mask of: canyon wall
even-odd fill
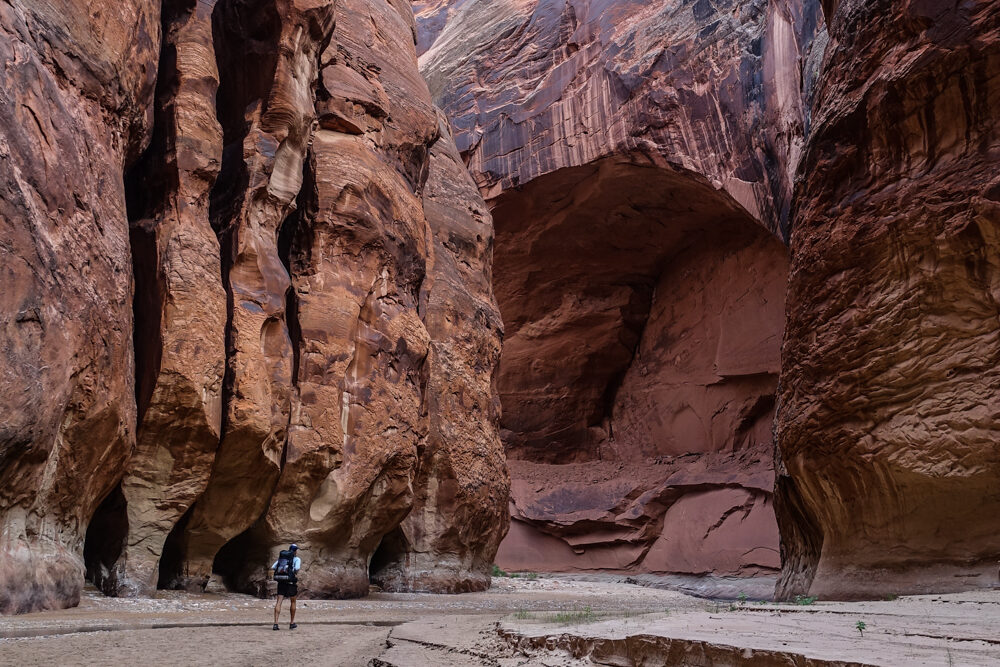
[[[512,474],[511,531],[496,557],[503,568],[546,571],[609,570],[687,575],[775,575],[779,567],[777,527],[772,506],[773,464],[771,426],[775,407],[788,261],[784,244],[794,173],[808,122],[808,108],[825,37],[819,5],[799,2],[508,2],[415,2],[422,70],[435,98],[455,127],[456,144],[493,213],[496,228],[495,287],[506,330],[498,386],[503,407],[501,430]]]
[[[151,0],[125,0],[107,8],[103,2],[50,3],[16,2],[0,6],[0,48],[5,65],[0,71],[0,143],[2,190],[0,197],[0,325],[2,329],[0,385],[0,611],[7,612],[77,603],[83,583],[82,539],[95,508],[116,484],[136,442],[135,378],[132,349],[132,273],[123,166],[137,158],[149,140],[160,37],[159,4]]]
[[[997,414],[997,360],[1000,353],[998,241],[1000,230],[1000,8],[996,2],[890,2],[886,0],[826,1],[830,40],[797,189],[791,242],[792,260],[777,431],[781,459],[776,498],[785,564],[777,594],[867,598],[904,594],[995,586],[1000,549],[1000,453]]]
[[[0,277],[0,613],[73,606],[87,578],[110,596],[151,595],[156,589],[216,586],[267,595],[266,567],[290,540],[303,546],[302,596],[364,596],[372,582],[390,591],[467,591],[487,588],[491,563],[518,570],[651,573],[704,581],[707,575],[778,580],[778,596],[870,597],[992,586],[1000,553],[1000,463],[995,412],[1000,325],[1000,15],[995,1],[786,0],[641,2],[637,0],[155,0],[0,4]]]
[[[394,590],[462,591],[486,588],[496,547],[507,529],[507,485],[494,384],[502,327],[491,287],[492,220],[417,69],[412,11],[407,3],[293,0],[123,2],[111,10],[80,1],[52,13],[17,3],[3,7],[2,45],[12,66],[4,74],[2,121],[5,189],[2,236],[4,277],[2,371],[0,612],[18,612],[76,604],[85,575],[109,595],[146,595],[160,587],[204,588],[214,579],[234,589],[266,594],[265,570],[280,546],[294,540],[302,546],[304,596],[366,595],[370,578]]]

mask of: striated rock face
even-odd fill
[[[779,566],[777,530],[771,500],[773,477],[771,433],[783,322],[787,251],[779,239],[784,230],[812,86],[819,5],[795,2],[691,3],[415,2],[422,72],[456,130],[456,143],[492,210],[497,231],[494,281],[506,331],[498,386],[504,408],[501,426],[512,474],[512,529],[498,556],[499,565],[516,569],[561,570],[611,569],[662,573],[739,575],[774,574]]]
[[[1000,225],[1000,17],[996,2],[903,2],[842,0],[827,3],[831,37],[796,199],[784,364],[777,432],[783,464],[777,486],[784,564],[778,595],[813,594],[825,597],[865,597],[994,586],[1000,551],[1000,450],[997,446],[998,264],[996,240]]]
[[[485,588],[498,543],[506,532],[509,485],[498,433],[498,401],[493,387],[502,328],[491,288],[492,221],[416,68],[413,16],[408,5],[369,1],[260,0],[168,1],[160,7],[128,2],[112,11],[79,2],[56,14],[15,4],[0,10],[7,60],[0,123],[8,196],[2,200],[3,304],[1,476],[0,611],[11,612],[74,604],[86,575],[110,595],[144,595],[159,586],[203,588],[213,576],[238,589],[266,593],[264,571],[280,545],[296,540],[303,548],[303,595],[352,596],[367,594],[370,577],[395,590],[461,591]]]
[[[700,175],[735,199],[754,219],[779,234],[783,229],[791,192],[791,176],[801,145],[805,121],[803,98],[811,89],[808,59],[821,12],[816,4],[789,0],[744,2],[648,3],[637,0],[549,2],[534,0],[504,0],[492,3],[415,1],[420,45],[431,44],[420,62],[433,94],[456,128],[456,141],[487,200],[560,168],[592,163],[605,156],[640,152],[659,164],[668,163]]]
[[[110,5],[100,2],[44,3],[14,1],[0,6],[0,50],[4,66],[0,71],[0,285],[0,513],[0,612],[9,613],[76,604],[83,584],[83,543],[88,522],[103,497],[115,486],[136,440],[132,340],[132,278],[123,166],[136,158],[148,140],[160,37],[158,3],[150,0],[125,0]]]

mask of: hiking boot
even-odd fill
[[[279,625],[276,623],[275,622],[272,629],[276,631],[279,630]]]
[[[298,627],[296,623],[290,623],[289,628],[291,630],[293,630],[297,628]]]

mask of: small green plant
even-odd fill
[[[538,578],[538,574],[534,572],[530,572],[525,574],[525,578],[529,580],[535,580]]]
[[[520,609],[515,612],[514,617],[519,620],[524,620],[528,619],[533,618],[533,615],[525,609]]]
[[[808,596],[796,595],[794,599],[794,604],[802,606],[806,606],[811,605],[816,602],[818,596]]]
[[[861,636],[863,637],[863,633],[866,628],[866,624],[863,620],[859,620],[855,625],[856,628]]]
[[[491,574],[492,577],[507,577],[508,573],[504,571],[498,566],[495,563],[492,567]]]
[[[518,573],[509,573],[504,576],[508,576],[510,578],[520,578],[521,575]]]
[[[895,601],[899,599],[899,595],[895,594],[890,594],[885,597],[885,601]]]
[[[747,594],[743,592],[740,592],[737,597],[737,598],[739,602],[740,606],[745,606],[747,602],[748,598]]]
[[[577,623],[585,623],[597,621],[597,615],[593,612],[592,607],[588,606],[581,610],[558,612],[551,617],[552,622],[564,624]]]

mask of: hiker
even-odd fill
[[[290,601],[290,622],[289,629],[293,630],[297,628],[295,621],[297,588],[297,574],[301,567],[301,561],[297,555],[298,545],[293,543],[288,550],[283,550],[279,553],[279,557],[271,567],[273,571],[273,577],[278,583],[276,604],[274,610],[274,621],[273,630],[279,630],[278,620],[283,598],[288,597]]]

